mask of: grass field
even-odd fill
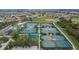
[[[49,22],[49,20],[53,18],[49,17],[43,17],[41,18],[34,18],[33,17],[32,22],[40,22],[38,23],[45,22]]]
[[[79,18],[73,18],[70,20],[74,23],[79,23]],[[66,18],[66,20],[69,20],[69,18]]]

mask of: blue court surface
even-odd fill
[[[64,49],[72,49],[72,45],[71,44],[60,32],[61,31],[57,31],[59,30],[53,25],[55,27],[49,27],[49,26],[45,28],[46,27],[42,28],[42,31],[41,31],[43,34],[41,36],[42,41],[40,42],[42,42],[41,47],[44,49],[61,49],[59,50]],[[44,33],[49,34],[47,35],[43,35]],[[50,34],[51,32],[51,36]],[[53,32],[53,36],[52,34]],[[44,25],[43,24],[43,26],[44,26]]]
[[[25,34],[29,36],[34,39],[38,39],[41,40],[41,43],[40,44],[42,49],[72,49],[72,45],[71,44],[64,36],[65,35],[62,35],[60,31],[52,24],[48,23],[43,23],[45,24],[40,23],[40,25],[37,23],[26,23],[22,25],[18,32],[20,33],[18,34]],[[39,39],[39,35],[41,35],[40,38],[41,39]],[[39,26],[39,27],[38,28],[38,26]],[[40,31],[40,32],[39,33],[39,31]],[[38,44],[39,44],[39,43],[38,42]]]

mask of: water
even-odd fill
[[[39,38],[39,36],[37,35],[31,35],[31,38]]]

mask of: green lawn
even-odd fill
[[[71,21],[74,23],[79,23],[79,18],[71,18]],[[66,20],[69,20],[69,18],[66,18]]]
[[[48,20],[52,18],[49,17],[45,17],[41,18],[34,18],[33,17],[32,22],[39,22],[39,23],[43,22],[47,22],[50,21]]]
[[[77,51],[79,48],[79,43],[73,36],[69,35],[65,29],[64,28],[60,28],[62,27],[60,26],[56,23],[54,24],[57,25],[60,29],[68,38],[72,43]]]
[[[36,18],[35,18],[31,21],[34,22],[48,22],[46,20],[41,18],[42,19]]]
[[[79,20],[79,18],[71,18],[73,20]],[[66,18],[66,20],[69,20],[70,18]]]
[[[72,20],[79,20],[79,18],[72,18]]]

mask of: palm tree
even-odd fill
[[[19,35],[17,32],[18,31],[12,31],[12,33],[11,34],[14,39],[17,39]]]

